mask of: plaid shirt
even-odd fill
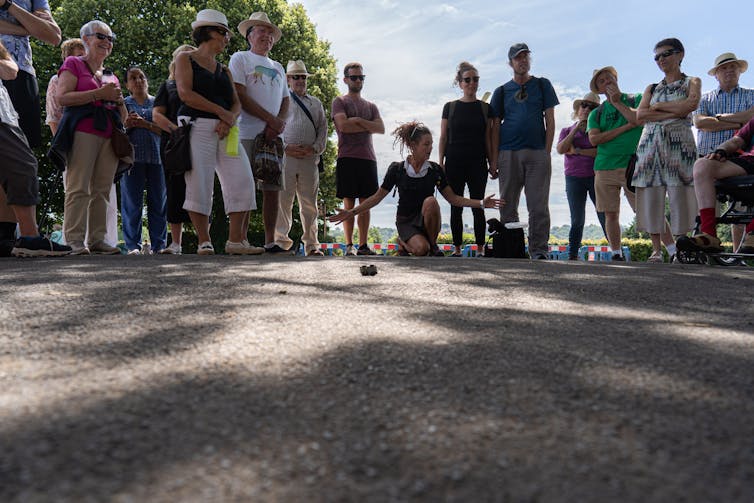
[[[132,128],[128,130],[129,139],[134,144],[135,156],[134,162],[149,164],[161,164],[159,151],[160,145],[160,135],[154,133],[143,128]],[[143,105],[139,105],[132,96],[128,96],[124,101],[128,112],[135,112],[149,122],[153,122],[152,110],[154,105],[154,97],[148,96]]]
[[[703,95],[696,111],[692,114],[713,117],[718,114],[733,113],[744,111],[754,106],[754,89],[748,89],[737,86],[729,92],[724,92],[719,88]],[[698,155],[706,155],[714,151],[717,146],[733,137],[736,129],[713,132],[698,130],[697,139]]]

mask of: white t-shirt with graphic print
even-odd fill
[[[268,112],[274,115],[278,114],[283,99],[289,96],[285,70],[280,63],[274,61],[267,57],[255,54],[250,51],[241,51],[233,54],[230,59],[229,68],[232,74],[234,82],[245,86],[247,95],[253,99]],[[239,135],[241,139],[253,139],[264,130],[266,123],[258,117],[253,116],[242,110],[239,125]]]

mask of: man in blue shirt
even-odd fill
[[[499,176],[500,198],[508,202],[501,209],[501,219],[504,223],[519,221],[518,207],[521,190],[524,189],[529,217],[529,254],[532,259],[547,259],[549,250],[548,245],[550,228],[549,193],[551,174],[551,162],[550,155],[555,131],[554,108],[559,102],[552,85],[547,79],[530,75],[530,50],[526,44],[518,43],[511,47],[508,54],[509,64],[513,71],[513,79],[495,90],[490,103],[495,113],[492,142],[494,150],[498,150],[498,158],[491,160],[490,172],[493,178]]]

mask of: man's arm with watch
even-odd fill
[[[745,143],[744,139],[738,136],[735,136],[718,146],[716,150],[707,156],[708,159],[724,162],[733,154],[744,147]]]

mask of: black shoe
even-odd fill
[[[612,255],[612,261],[617,261],[624,262],[625,260],[624,256],[616,253]]]
[[[15,242],[14,240],[0,240],[0,257],[11,257]]]
[[[439,249],[439,246],[435,245],[430,250],[429,256],[440,257],[445,257],[445,255],[443,251]]]
[[[41,236],[36,237],[22,237],[17,239],[11,252],[13,256],[20,257],[45,257],[62,256],[70,254],[72,250],[70,246],[61,245]]]
[[[376,255],[376,253],[372,250],[365,244],[364,245],[360,245],[356,253],[361,256],[368,255]]]
[[[265,252],[274,254],[277,253],[283,253],[288,252],[291,250],[286,250],[276,244],[273,245],[269,247],[265,247]]]

